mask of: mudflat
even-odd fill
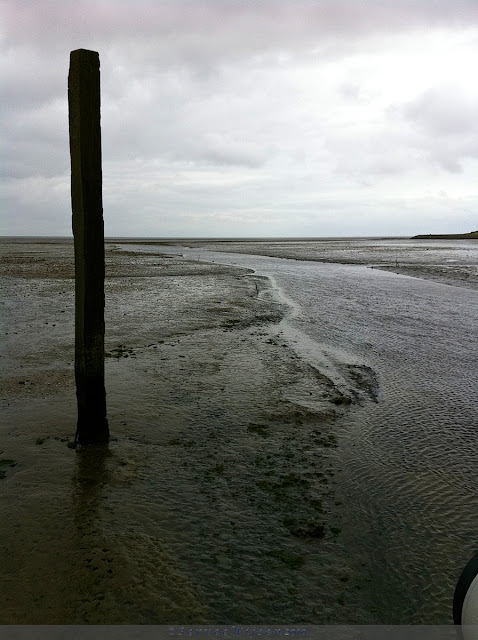
[[[344,611],[344,594],[361,588],[335,552],[340,536],[340,518],[336,515],[333,480],[336,448],[335,420],[352,402],[313,368],[299,359],[281,333],[280,322],[286,310],[274,296],[268,281],[246,270],[189,260],[180,256],[141,254],[109,244],[106,250],[106,389],[111,441],[108,447],[71,447],[77,423],[74,378],[74,276],[73,243],[66,241],[12,241],[2,240],[0,257],[2,310],[0,466],[0,624],[179,624],[191,622],[303,623],[362,622],[358,609]]]

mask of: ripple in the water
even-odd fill
[[[258,268],[258,272],[272,276],[286,298],[291,298],[295,310],[288,319],[294,331],[302,331],[302,355],[315,361],[320,370],[339,386],[360,392],[374,402],[358,405],[342,419],[336,461],[341,470],[336,477],[341,494],[342,528],[341,542],[338,550],[365,580],[358,599],[371,618],[383,623],[450,624],[452,620],[451,602],[458,575],[478,546],[478,482],[476,474],[478,443],[478,358],[476,321],[478,306],[478,247],[477,243],[394,241],[266,243],[229,246],[228,250],[295,258],[295,261],[222,254],[222,260]],[[396,275],[391,270],[414,276]],[[361,265],[379,266],[374,270]]]

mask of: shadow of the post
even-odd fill
[[[102,624],[108,621],[108,608],[104,606],[105,595],[111,590],[112,569],[110,548],[104,508],[111,472],[108,468],[108,461],[112,454],[107,445],[89,445],[76,447],[76,464],[72,479],[72,505],[75,534],[75,591],[74,618],[76,623],[85,624]]]
[[[104,490],[108,483],[110,473],[107,468],[107,461],[112,455],[108,445],[90,445],[85,447],[79,446],[76,450],[76,467],[72,478],[74,515],[77,532],[83,536],[93,533],[98,527],[101,516],[100,511],[100,506],[104,496]]]

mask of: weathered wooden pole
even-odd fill
[[[105,276],[104,243],[104,231],[102,199],[101,133],[100,124],[100,73],[99,53],[78,48],[70,53],[70,66],[68,80],[69,126],[71,169],[71,193],[75,262],[75,373],[78,414],[76,441],[83,445],[105,443],[109,441],[109,429],[106,414],[106,398],[104,378],[104,280]]]

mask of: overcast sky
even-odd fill
[[[69,52],[80,47],[99,51],[101,64],[104,233],[108,236],[200,237],[244,237],[386,235],[411,235],[422,232],[464,232],[478,229],[478,0],[74,0],[0,0],[1,91],[0,138],[1,170],[1,235],[71,235],[70,174],[67,91]]]

